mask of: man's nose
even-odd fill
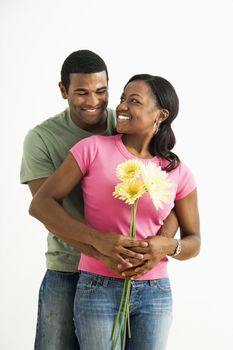
[[[87,104],[93,107],[97,106],[99,102],[99,99],[97,95],[93,93],[94,94],[89,94],[87,97]]]

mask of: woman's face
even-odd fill
[[[152,92],[150,87],[145,81],[141,80],[136,80],[129,83],[125,88],[121,97],[121,103],[116,107],[117,120],[117,124],[116,126],[117,132],[127,134],[149,135],[152,137],[155,131],[155,126],[159,121],[161,117],[161,110],[157,106],[156,99]]]

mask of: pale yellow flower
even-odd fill
[[[115,186],[115,191],[113,192],[113,196],[116,198],[118,198],[124,201],[128,204],[130,205],[135,203],[135,201],[141,197],[145,192],[145,188],[143,183],[140,181],[135,181],[133,182],[124,182],[120,183]]]
[[[149,161],[147,165],[144,166],[143,173],[143,178],[145,189],[149,193],[152,200],[157,210],[158,209],[163,209],[163,207],[162,202],[167,203],[171,201],[172,193],[171,188],[172,184],[168,178],[168,174],[165,171],[161,170],[161,167],[150,161]]]
[[[133,181],[140,176],[143,170],[143,164],[142,162],[137,160],[132,159],[118,165],[116,171],[116,175],[120,180],[125,181]]]

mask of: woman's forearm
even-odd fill
[[[200,251],[201,240],[199,235],[195,234],[191,235],[193,234],[183,235],[181,233],[181,238],[182,236],[184,237],[180,239],[181,249],[180,253],[176,256],[174,258],[178,260],[186,260],[194,257],[198,255]]]

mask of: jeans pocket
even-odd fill
[[[95,277],[87,277],[81,274],[79,280],[77,284],[77,292],[80,294],[87,294],[92,293],[96,291],[97,285]]]
[[[171,292],[170,280],[167,278],[161,278],[163,279],[158,279],[157,282],[157,287],[162,291],[167,292]]]

